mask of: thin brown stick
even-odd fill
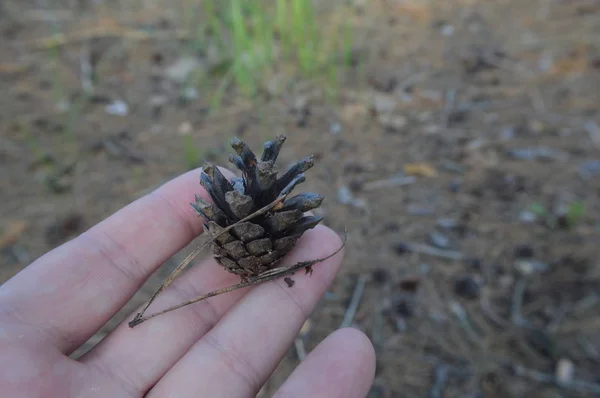
[[[425,244],[413,243],[408,243],[408,249],[411,251],[432,256],[437,257],[443,258],[451,260],[459,261],[463,260],[464,256],[461,252],[452,250],[440,249]]]
[[[207,241],[201,244],[182,261],[152,295],[143,308],[136,316],[136,318],[143,315],[148,308],[160,293],[169,286],[180,272],[184,270],[187,266],[200,252],[211,241],[207,239]]]
[[[99,27],[94,27],[73,33],[69,34],[59,33],[54,34],[48,37],[38,38],[26,43],[34,48],[43,50],[94,39],[109,38],[117,38],[144,41],[143,40],[163,39],[178,40],[189,38],[188,32],[181,30],[149,33],[141,30],[131,30],[119,27],[107,27],[101,26]]]
[[[340,326],[342,328],[350,327],[353,321],[357,311],[359,305],[363,295],[364,290],[368,277],[364,275],[360,275],[357,282],[349,305],[345,312],[343,320]]]
[[[145,321],[155,317],[175,310],[194,303],[222,294],[230,292],[243,288],[275,280],[283,276],[292,274],[304,268],[308,268],[316,264],[324,261],[338,254],[346,246],[347,234],[345,232],[342,244],[337,250],[325,257],[313,260],[299,262],[292,266],[288,267],[281,267],[267,271],[258,276],[239,283],[207,293],[166,309],[144,317],[142,313],[138,313],[134,319],[128,324],[132,328]]]
[[[208,239],[187,256],[175,269],[154,293],[139,313],[135,316],[133,323],[137,318],[141,319],[148,308],[160,293],[172,283],[179,273],[181,273],[201,251],[205,247],[211,242],[223,233],[227,232],[233,228],[238,224],[249,220],[265,213],[279,204],[284,200],[287,195],[282,195],[274,201],[246,217],[238,222],[227,227],[218,233]]]

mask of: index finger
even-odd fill
[[[166,183],[147,195],[130,204],[76,238],[41,257],[3,285],[0,289],[0,304],[3,308],[2,316],[42,331],[55,346],[64,352],[70,352],[86,341],[124,305],[160,265],[202,232],[202,223],[188,204],[197,193],[205,200],[211,199],[199,182],[200,170],[192,170]]]

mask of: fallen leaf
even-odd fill
[[[404,166],[404,171],[407,175],[427,177],[429,178],[437,176],[437,172],[434,167],[426,163],[409,163]]]

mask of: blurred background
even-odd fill
[[[340,233],[348,227],[348,246],[342,271],[259,396],[269,397],[308,351],[340,325],[353,325],[369,335],[378,352],[378,370],[370,397],[587,397],[600,396],[600,327],[598,243],[600,232],[600,0],[533,0],[354,0],[226,0],[1,0],[0,6],[0,282],[6,280],[44,253],[70,239],[162,183],[209,160],[228,166],[229,140],[237,135],[257,150],[277,133],[289,136],[280,159],[283,165],[311,153],[318,159],[301,189],[324,193],[323,222]],[[178,261],[191,250],[192,244],[161,268],[127,306],[75,355],[89,349],[147,297]]]

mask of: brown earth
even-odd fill
[[[378,371],[370,397],[598,397],[600,387],[599,224],[600,206],[600,1],[418,1],[360,1],[352,10],[355,38],[356,65],[346,71],[337,102],[327,101],[313,83],[300,82],[274,96],[267,81],[259,97],[248,102],[229,90],[219,111],[206,113],[215,84],[198,88],[197,98],[182,99],[180,89],[164,73],[189,52],[185,40],[174,39],[180,8],[126,7],[113,2],[58,4],[40,13],[39,2],[3,2],[0,6],[0,199],[0,280],[6,280],[44,253],[85,230],[133,200],[193,165],[184,154],[184,143],[191,143],[204,156],[227,166],[227,140],[236,134],[255,148],[279,132],[288,135],[282,164],[313,152],[319,160],[302,189],[324,193],[323,222],[341,233],[348,228],[348,248],[342,272],[311,318],[304,342],[308,351],[341,324],[357,285],[365,284],[352,324],[369,334],[378,351]],[[144,299],[168,273],[165,268],[154,276],[126,308],[84,347],[89,348]],[[98,77],[93,97],[82,96],[81,54],[92,60]],[[293,348],[262,392],[269,396],[299,361]],[[129,106],[126,116],[108,115],[105,107],[120,98]],[[56,52],[44,39],[54,32],[53,21],[65,35]],[[553,376],[558,367],[573,365],[575,374],[561,385]],[[164,267],[170,268],[192,249],[190,245]],[[131,34],[144,28],[145,36]]]

